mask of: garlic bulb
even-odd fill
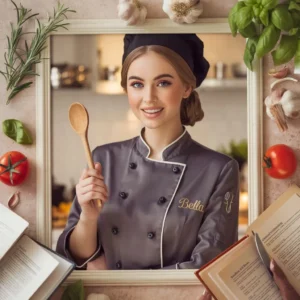
[[[274,88],[276,84],[287,80],[292,81],[297,81],[296,79],[287,77],[287,78],[276,80],[272,85],[270,90],[275,89],[271,93],[265,100],[266,110],[267,115],[276,122],[279,129],[283,132],[287,130],[288,128],[287,122],[287,118],[291,118],[295,119],[300,118],[300,95],[296,93],[286,89],[280,88],[274,89]]]
[[[169,17],[174,22],[182,24],[183,23],[193,23],[197,21],[198,17],[202,14],[203,10],[203,5],[201,1],[199,0],[164,0],[163,5],[163,10]]]
[[[291,91],[287,90],[283,95],[280,101],[280,105],[281,104],[285,115],[290,118],[295,119],[300,118],[300,95]]]
[[[147,10],[145,6],[141,4],[138,0],[119,0],[119,3],[117,8],[118,10],[118,17],[122,19],[123,20],[125,20],[127,25],[143,24],[145,21],[147,14]]]

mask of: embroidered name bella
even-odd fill
[[[185,208],[193,210],[196,210],[200,212],[204,212],[204,205],[200,203],[202,202],[198,200],[197,199],[194,203],[192,202],[187,198],[183,198],[179,200],[180,205],[177,207],[181,208]]]

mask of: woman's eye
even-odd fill
[[[159,82],[158,86],[162,87],[166,87],[170,85],[171,85],[171,83],[167,81],[162,81],[160,82]]]
[[[137,88],[142,88],[143,86],[143,84],[139,82],[133,82],[131,85],[132,87]]]

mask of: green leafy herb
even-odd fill
[[[231,31],[233,36],[236,36],[238,28],[237,29],[236,21],[236,17],[237,13],[241,8],[245,6],[246,5],[242,2],[238,2],[231,10],[229,14],[229,23]]]
[[[21,49],[20,40],[27,32],[23,32],[23,27],[24,23],[38,15],[39,14],[31,14],[32,9],[26,9],[20,4],[19,8],[12,0],[11,1],[15,7],[17,14],[17,23],[15,26],[11,23],[11,36],[7,37],[8,49],[4,55],[6,71],[0,71],[1,74],[5,77],[7,85],[7,100],[6,104],[8,104],[14,96],[23,90],[31,86],[32,81],[22,82],[32,76],[39,75],[34,71],[36,64],[41,63],[41,53],[46,47],[46,42],[51,32],[55,31],[59,28],[65,28],[65,30],[68,23],[62,23],[66,17],[66,13],[74,11],[64,7],[64,5],[58,3],[57,9],[54,9],[53,16],[48,18],[48,24],[41,24],[37,18],[38,26],[30,45],[25,40],[24,47],[26,49]]]
[[[257,36],[257,33],[255,24],[252,21],[246,28],[239,30],[240,34],[245,38],[251,38]]]
[[[2,127],[4,134],[5,134],[9,137],[15,141],[20,144],[32,144],[33,142],[32,138],[29,132],[19,120],[13,119],[7,119],[2,122]]]
[[[296,51],[294,63],[295,65],[294,73],[296,74],[300,74],[300,41],[298,38],[297,45],[297,49]]]
[[[253,70],[253,66],[252,63],[255,57],[256,49],[258,38],[259,37],[255,37],[253,38],[249,38],[247,41],[247,42],[244,54],[244,61],[249,70]]]
[[[251,7],[245,6],[247,7],[241,7],[243,8],[239,9],[236,15],[236,24],[238,28],[239,29],[243,29],[248,26],[251,22],[254,15],[253,16],[253,11]]]
[[[295,56],[297,49],[298,44],[298,40],[297,36],[289,36],[283,35],[280,42],[279,46],[272,53],[273,60],[275,65],[279,65],[284,64],[288,62]]]
[[[260,12],[259,17],[261,21],[264,26],[268,26],[269,24],[269,13],[267,9],[264,9]]]
[[[277,28],[272,24],[269,25],[269,26],[264,29],[258,41],[257,47],[256,50],[256,55],[260,58],[262,57],[273,49],[278,41],[280,37],[280,30]]]
[[[238,161],[240,168],[246,161],[247,163],[248,155],[248,145],[247,140],[244,139],[239,142],[235,142],[234,140],[231,141],[226,149],[224,146],[219,149],[219,152],[223,153],[233,158]]]
[[[278,5],[278,0],[263,0],[261,1],[261,5],[262,5],[264,10],[270,10],[274,8]]]
[[[271,52],[273,60],[275,65],[283,64],[288,62],[293,59],[297,51],[298,41],[300,38],[300,0],[288,0],[284,1],[276,0],[241,0],[231,9],[229,16],[229,23],[233,37],[239,34],[248,39],[244,54],[244,61],[248,69],[253,70],[252,63],[256,56],[260,59]],[[300,60],[299,62],[299,70],[300,68]]]
[[[295,1],[291,1],[288,8],[290,10],[295,10],[300,11],[300,4],[299,4]]]
[[[292,16],[288,9],[287,5],[278,5],[273,11],[271,15],[271,19],[273,24],[279,29],[281,30],[288,31],[293,28],[294,24]]]
[[[83,284],[82,280],[79,280],[66,287],[66,288],[63,293],[61,300],[84,300],[85,296]]]
[[[299,29],[300,25],[300,11],[293,10],[292,12],[291,10],[291,15],[293,19],[294,27],[298,27]]]

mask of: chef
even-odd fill
[[[203,56],[203,42],[194,34],[129,34],[124,36],[124,48],[121,84],[126,92],[131,109],[144,126],[139,136],[129,140],[99,146],[92,151],[96,169],[85,169],[76,187],[76,196],[73,203],[66,227],[58,240],[57,251],[75,262],[78,269],[85,269],[88,262],[104,256],[107,269],[196,269],[208,262],[231,245],[237,240],[239,196],[239,171],[237,162],[231,158],[208,148],[193,140],[186,128],[202,120],[204,115],[196,88],[200,86],[207,74],[210,65]],[[102,200],[102,207],[97,206],[96,198]]]

